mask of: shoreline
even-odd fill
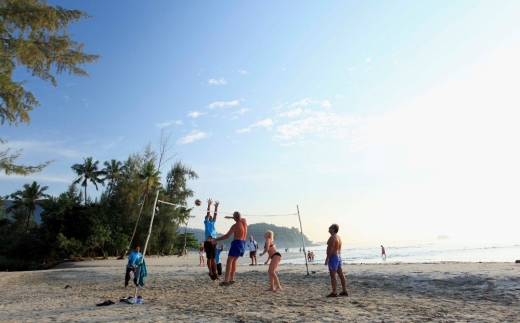
[[[331,289],[328,269],[322,264],[309,265],[309,276],[303,263],[282,265],[277,272],[284,290],[276,293],[264,291],[268,286],[267,265],[247,266],[249,258],[241,259],[242,265],[237,268],[236,284],[222,288],[208,278],[206,267],[198,267],[198,257],[194,256],[182,259],[174,257],[147,258],[148,277],[145,286],[138,291],[144,300],[144,304],[132,305],[117,302],[120,297],[133,296],[134,288],[124,289],[123,282],[125,262],[120,260],[101,260],[64,263],[50,270],[4,273],[0,279],[0,286],[4,291],[3,300],[0,304],[0,313],[3,322],[126,322],[130,321],[149,322],[200,322],[204,321],[229,322],[327,322],[343,321],[364,322],[457,322],[461,321],[482,322],[511,322],[520,320],[517,313],[520,306],[520,264],[506,263],[447,262],[441,263],[344,264],[350,297],[326,298]],[[94,305],[112,299],[116,304],[104,307]]]

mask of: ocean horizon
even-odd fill
[[[386,253],[386,259],[381,257],[381,247],[377,245],[373,246],[344,246],[342,249],[342,261],[347,264],[350,263],[356,264],[363,263],[411,263],[434,262],[515,262],[515,260],[520,259],[520,242],[513,243],[509,242],[476,242],[470,243],[450,240],[450,239],[427,242],[404,244],[406,243],[384,245]],[[306,252],[311,251],[314,253],[314,264],[324,263],[326,256],[326,245],[317,245],[305,247]],[[305,264],[305,259],[303,253],[296,248],[292,248],[288,250],[291,256],[281,262],[282,264]],[[285,253],[283,248],[278,248],[282,254]],[[301,257],[295,257],[294,254],[300,253]]]

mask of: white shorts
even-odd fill
[[[199,256],[202,257],[204,256],[204,252],[199,252]]]

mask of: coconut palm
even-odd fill
[[[8,208],[6,212],[10,212],[17,209],[22,209],[26,211],[26,231],[28,228],[30,220],[34,215],[35,210],[37,205],[41,204],[41,203],[50,196],[44,193],[48,188],[48,186],[40,187],[35,180],[32,185],[24,184],[24,190],[19,190],[11,194],[10,196],[14,201],[13,205]]]
[[[139,212],[130,241],[125,252],[122,257],[125,257],[134,239],[142,211],[148,196],[150,187],[158,187],[160,184],[160,179],[159,175],[162,173],[156,169],[155,160],[152,159],[143,165],[139,174],[139,178],[142,180],[145,185],[145,190],[144,190]]]
[[[104,166],[105,166],[102,170],[105,176],[103,180],[108,181],[108,185],[109,195],[116,183],[121,177],[124,172],[126,166],[122,164],[123,163],[112,158],[110,162],[106,161],[104,162]]]
[[[76,173],[79,177],[74,182],[74,184],[79,184],[81,181],[81,186],[83,186],[85,190],[85,205],[87,202],[87,185],[89,180],[96,188],[98,191],[98,184],[104,185],[104,179],[99,177],[104,175],[103,171],[98,170],[99,161],[93,162],[92,157],[87,157],[89,158],[84,158],[84,164],[75,164],[71,167]]]

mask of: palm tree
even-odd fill
[[[115,184],[121,177],[125,170],[125,165],[121,164],[123,163],[115,159],[111,159],[111,161],[110,162],[106,161],[104,163],[105,168],[102,169],[102,173],[103,172],[105,176],[103,180],[103,181],[107,181],[108,179],[108,185],[109,195],[115,185]]]
[[[19,190],[11,194],[10,196],[14,201],[13,205],[8,208],[6,212],[10,212],[13,210],[22,208],[26,210],[26,230],[28,230],[30,220],[34,215],[35,210],[37,205],[41,204],[49,195],[42,193],[47,190],[49,186],[40,187],[35,180],[32,185],[24,184],[24,190]]]
[[[81,182],[81,186],[85,187],[85,205],[87,202],[87,185],[89,180],[96,188],[98,190],[97,184],[101,184],[104,185],[104,180],[99,177],[105,174],[103,171],[99,171],[98,168],[99,161],[93,162],[92,157],[87,157],[89,158],[84,158],[84,164],[75,164],[71,167],[76,173],[79,177],[74,182],[75,185]]]
[[[158,176],[162,173],[158,170],[156,170],[155,162],[156,161],[152,159],[144,164],[139,174],[139,178],[143,181],[145,185],[145,189],[144,191],[139,213],[137,218],[131,238],[126,250],[122,256],[123,259],[126,255],[132,243],[136,233],[137,228],[143,208],[147,199],[150,187],[157,187],[161,184],[159,183],[160,177]]]

